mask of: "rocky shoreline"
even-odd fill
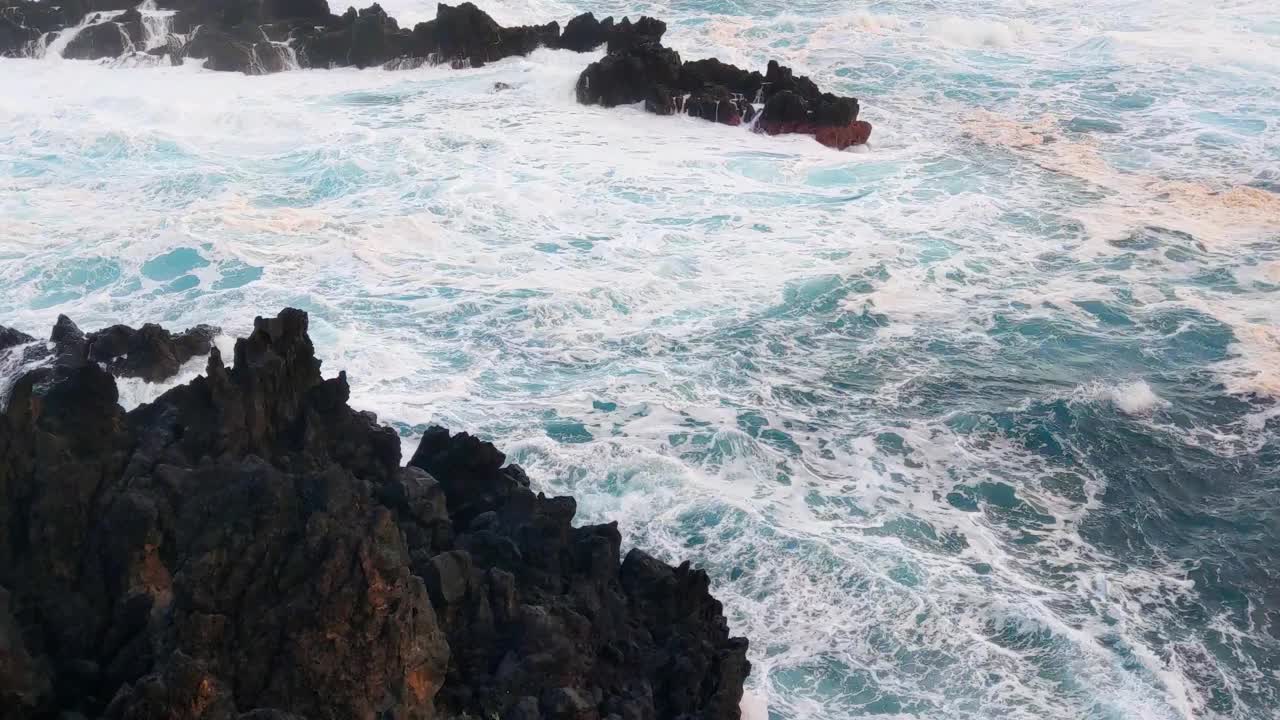
[[[436,427],[428,430],[406,467],[401,465],[400,438],[372,414],[349,408],[346,373],[323,379],[302,311],[287,309],[272,319],[256,318],[251,336],[236,341],[233,365],[225,365],[207,325],[174,334],[154,325],[84,333],[63,316],[46,342],[0,327],[0,367],[23,369],[6,391],[0,423],[0,719],[146,718],[287,720],[291,718],[497,718],[504,720],[645,720],[737,718],[748,664],[746,639],[730,637],[720,603],[709,594],[708,576],[687,563],[673,568],[636,549],[621,559],[617,524],[574,527],[575,501],[534,492],[525,473],[488,442]],[[183,361],[208,354],[205,374],[127,413],[118,404],[115,377],[171,378]]]
[[[756,131],[772,135],[796,133],[813,135],[821,144],[840,149],[868,142],[872,125],[858,119],[858,100],[822,92],[811,80],[771,61],[764,75],[710,59],[687,61],[661,43],[667,24],[651,17],[598,20],[589,12],[569,20],[562,29],[556,20],[540,25],[502,27],[475,4],[438,5],[436,19],[404,29],[376,3],[360,10],[349,8],[341,15],[332,14],[326,0],[144,0],[62,0],[0,0],[0,56],[39,57],[53,52],[67,58],[94,60],[125,58],[177,64],[196,58],[207,69],[259,74],[302,68],[373,67],[400,69],[443,64],[458,68],[476,67],[511,56],[526,55],[541,46],[587,53],[607,46],[607,55],[584,69],[575,87],[578,102],[607,106],[642,103],[647,110],[660,115],[685,114],[728,125],[748,124]]]

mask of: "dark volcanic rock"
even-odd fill
[[[465,60],[473,66],[479,66],[490,60],[497,59],[495,55],[502,42],[500,25],[487,14],[469,2],[455,7],[439,3],[433,27],[437,52],[446,60]]]
[[[668,86],[657,84],[650,89],[650,95],[645,98],[645,108],[648,112],[660,115],[671,115],[678,111],[683,102],[683,96],[674,96]]]
[[[500,33],[500,51],[503,57],[518,55],[526,55],[543,46],[555,47],[558,42],[560,34],[560,29],[557,22],[551,22],[544,25],[534,26],[521,26],[510,28],[503,28]]]
[[[768,64],[765,79],[770,95],[782,92],[792,92],[809,102],[814,100],[821,94],[816,84],[806,76],[795,76],[791,69],[781,65],[776,61],[771,60]]]
[[[0,326],[0,352],[13,347],[34,341],[34,338],[18,330],[2,326]]]
[[[346,376],[322,379],[303,312],[288,309],[273,319],[256,319],[252,335],[236,342],[233,367],[226,366],[204,327],[176,335],[150,324],[136,331],[120,325],[86,335],[60,317],[49,363],[18,378],[0,417],[0,695],[6,719],[67,717],[289,720],[307,718],[737,718],[746,664],[746,640],[731,638],[704,571],[670,567],[635,549],[619,562],[621,538],[614,524],[574,527],[575,502],[534,493],[526,475],[490,443],[434,427],[425,434],[408,467],[401,467],[398,434],[349,407]],[[120,407],[109,367],[125,349],[146,376],[161,378],[185,352],[209,352],[205,374],[126,414]],[[26,335],[0,332],[11,347],[31,342]]]
[[[37,29],[24,25],[19,17],[12,17],[0,10],[0,57],[21,57],[26,55],[29,46],[39,38],[41,34]]]
[[[347,26],[334,29],[325,28],[315,29],[296,35],[295,47],[303,67],[326,68],[349,65],[352,42],[352,28]]]
[[[325,21],[331,16],[329,5],[326,0],[267,0],[264,4],[264,13],[265,17],[272,20],[304,18]]]
[[[150,382],[159,382],[175,375],[182,364],[195,357],[208,354],[219,331],[216,327],[200,325],[175,335],[157,325],[148,324],[137,330],[122,324],[86,334],[65,315],[60,315],[47,343],[28,346],[20,359],[21,363],[51,362],[62,371],[93,362],[114,376],[140,378]],[[33,341],[24,333],[0,326],[0,361],[5,361],[9,349]]]
[[[814,131],[815,138],[821,143],[827,146],[842,150],[852,146],[864,144],[869,140],[873,128],[869,122],[859,120],[853,122],[846,126],[817,127]]]
[[[760,120],[761,124],[784,126],[810,124],[812,120],[808,104],[803,97],[792,91],[782,91],[772,95],[766,103],[760,114]]]
[[[690,94],[685,101],[685,112],[690,115],[711,121],[733,126],[739,125],[745,120],[749,121],[754,114],[752,106],[739,95],[730,92],[722,86],[708,85]]]
[[[569,20],[562,33],[558,22],[505,28],[473,3],[438,4],[436,18],[404,29],[376,3],[359,11],[350,6],[341,16],[332,14],[326,0],[159,0],[161,8],[174,10],[173,31],[164,46],[145,51],[153,55],[168,55],[176,65],[185,57],[200,58],[207,69],[257,74],[278,72],[296,66],[319,68],[351,66],[409,70],[427,64],[448,64],[455,69],[474,68],[511,56],[526,55],[543,46],[583,52],[607,45],[607,55],[583,70],[574,89],[579,102],[609,107],[642,102],[648,111],[665,116],[679,112],[728,125],[751,123],[762,103],[763,115],[752,127],[767,134],[804,133],[838,149],[866,142],[872,126],[858,120],[858,100],[822,92],[814,82],[771,60],[764,75],[710,58],[682,63],[678,54],[660,44],[667,28],[663,21],[650,17],[597,20],[589,11]],[[142,16],[131,0],[67,0],[60,7],[26,0],[0,0],[0,55],[23,55],[44,32],[57,32],[93,11],[126,10],[111,21],[99,22],[79,32],[64,51],[65,57],[93,59],[118,56],[143,42]]]
[[[576,86],[577,101],[586,104],[597,104],[608,107],[639,102],[650,98],[656,86],[678,87],[681,63],[679,55],[674,50],[650,43],[624,52],[610,53],[599,61],[590,64],[580,76]]]
[[[42,33],[55,31],[66,26],[78,24],[84,13],[83,9],[76,13],[73,2],[56,5],[45,2],[35,2],[31,0],[0,0],[0,28],[4,27],[6,21],[14,27],[26,28],[38,35]]]
[[[282,71],[289,67],[288,52],[282,44],[272,42],[266,30],[279,33],[281,29],[278,25],[253,26],[243,25],[224,31],[201,24],[184,46],[176,47],[172,44],[157,52],[167,53],[206,60],[203,65],[207,69],[223,71],[236,71],[253,75],[264,74]]]
[[[679,55],[659,44],[666,24],[646,16],[634,24],[625,19],[608,33],[609,52],[603,59],[588,66],[580,75],[576,88],[578,102],[608,107],[644,101],[645,110],[662,116],[682,112],[707,120],[733,126],[752,122],[757,116],[756,103],[765,104],[753,129],[769,134],[797,133],[810,134],[824,144],[841,149],[868,141],[872,126],[857,119],[859,109],[857,99],[822,93],[814,82],[771,60],[765,74],[744,70],[713,58],[680,63]],[[570,21],[560,45],[583,49],[602,33],[589,14]]]
[[[438,4],[436,19],[421,30],[415,29],[415,34],[425,36],[429,32],[434,41],[433,51],[443,60],[458,65],[476,67],[514,55],[526,55],[541,46],[556,46],[559,40],[560,30],[558,23],[552,22],[544,25],[503,28],[486,13],[469,1],[455,7],[444,4]]]
[[[564,31],[556,45],[560,48],[580,52],[590,51],[608,42],[614,26],[613,17],[607,17],[603,21],[597,20],[591,12],[587,12],[573,18],[565,26]]]
[[[608,37],[608,53],[621,53],[652,45],[658,45],[666,30],[666,25],[663,21],[645,16],[639,19],[636,23],[632,24],[629,19],[624,17],[622,21],[614,26]]]
[[[90,360],[104,364],[115,376],[136,377],[152,382],[158,382],[176,374],[182,364],[194,357],[208,354],[219,329],[206,325],[201,325],[175,335],[155,324],[145,324],[138,330],[122,325],[116,325],[88,335],[88,356]]]
[[[43,697],[49,693],[49,670],[35,662],[28,651],[19,624],[12,611],[9,591],[0,586],[0,701],[5,709],[5,717],[15,716],[21,713],[31,713]]]
[[[391,58],[397,56],[402,48],[403,42],[399,35],[399,28],[396,20],[390,16],[375,2],[371,7],[360,10],[350,29],[351,44],[347,59],[349,63],[361,68],[381,65]]]
[[[200,25],[184,49],[185,54],[190,57],[204,59],[204,67],[211,70],[228,71],[236,71],[248,74],[258,74],[254,44],[263,41],[266,37],[252,38],[238,37],[230,33],[219,30],[208,25]]]
[[[712,58],[685,62],[681,71],[681,88],[687,92],[695,92],[709,85],[722,87],[751,101],[755,101],[764,87],[765,79],[759,72],[743,70],[733,65]]]
[[[131,8],[115,18],[115,22],[119,25],[129,42],[135,49],[143,43],[144,39],[142,24],[142,14],[135,8]]]
[[[69,42],[63,52],[63,57],[71,59],[91,59],[114,58],[120,56],[131,43],[123,28],[115,21],[103,21],[83,29]]]
[[[761,112],[756,126],[757,130],[771,135],[793,133],[813,134],[822,144],[842,150],[853,145],[863,144],[868,140],[872,129],[869,123],[857,120],[859,107],[856,100],[824,94],[806,100],[794,91],[786,90],[772,95]]]

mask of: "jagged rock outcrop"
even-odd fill
[[[35,28],[22,24],[21,20],[10,17],[0,12],[0,57],[21,57],[27,54],[29,46],[38,40],[41,35],[40,31]]]
[[[61,317],[46,344],[0,328],[0,353],[37,353],[23,362],[44,362],[15,380],[0,418],[0,711],[6,719],[61,717],[226,719],[348,718],[736,719],[747,664],[745,639],[731,638],[706,574],[685,564],[675,569],[635,549],[619,562],[621,539],[615,524],[574,527],[575,501],[534,493],[526,475],[490,443],[435,427],[426,433],[406,468],[400,466],[400,438],[371,414],[349,408],[346,375],[323,379],[302,311],[286,310],[274,318],[255,320],[253,334],[236,342],[232,365],[225,364],[206,325],[176,335],[153,325],[85,333]],[[113,373],[155,378],[170,376],[183,357],[208,352],[205,374],[128,413],[119,406]]]
[[[2,326],[0,326],[0,352],[25,343],[34,342],[34,338],[18,330]]]
[[[650,97],[656,88],[679,88],[681,61],[678,52],[655,43],[630,48],[626,51],[610,53],[600,60],[589,65],[579,77],[575,89],[578,102],[585,104],[596,104],[609,107],[640,102]]]
[[[120,56],[130,45],[130,41],[121,25],[113,20],[105,20],[81,30],[67,45],[63,53],[65,58],[90,60]]]
[[[809,77],[794,75],[792,70],[771,60],[764,75],[712,59],[681,62],[677,53],[660,45],[661,32],[644,17],[629,34],[614,33],[609,42],[609,54],[586,68],[580,76],[575,90],[579,102],[607,107],[644,101],[646,110],[663,116],[678,112],[729,125],[751,122],[757,114],[756,103],[763,103],[753,129],[770,135],[793,133],[810,134],[825,145],[841,149],[868,142],[871,124],[858,120],[859,105],[857,99],[822,92]]]
[[[199,58],[208,69],[256,74],[276,72],[296,67],[329,68],[342,66],[404,68],[446,63],[455,68],[476,67],[545,47],[587,52],[606,46],[606,55],[583,70],[574,89],[579,102],[610,107],[642,102],[649,112],[664,115],[682,113],[728,125],[750,124],[756,132],[771,134],[811,134],[824,144],[840,149],[867,142],[872,126],[859,118],[858,100],[821,91],[814,82],[771,60],[765,74],[741,69],[713,58],[682,62],[677,52],[660,44],[667,28],[663,21],[649,17],[599,20],[588,12],[568,20],[563,31],[555,20],[542,25],[504,27],[470,1],[456,6],[439,3],[435,19],[404,29],[376,3],[360,10],[350,7],[340,16],[333,14],[325,0],[158,0],[160,8],[176,13],[169,20],[172,31],[159,46],[144,51],[180,62],[185,58]],[[36,44],[37,39],[82,18],[91,10],[100,12],[62,50],[66,58],[101,59],[144,48],[143,17],[129,0],[73,0],[64,7],[28,0],[0,0],[0,55],[21,55]],[[126,12],[103,15],[102,11],[127,8]]]
[[[26,55],[44,33],[53,33],[65,27],[77,24],[84,15],[83,11],[74,10],[75,1],[56,5],[50,2],[37,2],[33,0],[0,0],[0,56],[11,57],[21,57]]]
[[[56,367],[77,366],[91,362],[117,377],[141,378],[150,382],[157,382],[175,375],[183,364],[194,357],[208,354],[219,331],[216,327],[200,325],[176,334],[154,324],[146,324],[137,329],[124,325],[116,325],[86,334],[66,316],[59,316],[48,343],[26,347],[20,360],[22,364],[34,364],[43,360]],[[0,326],[0,353],[34,341],[32,337],[14,329]]]
[[[596,19],[593,13],[586,12],[569,20],[566,24],[563,32],[556,46],[563,49],[579,52],[587,52],[607,43],[613,28],[614,22],[612,17],[607,17],[602,21]]]

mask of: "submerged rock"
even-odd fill
[[[17,378],[0,418],[0,695],[7,717],[330,718],[739,718],[747,641],[731,637],[706,573],[684,564],[675,569],[635,549],[620,563],[621,537],[615,524],[574,527],[574,499],[536,494],[527,476],[493,445],[467,434],[429,428],[406,468],[400,466],[400,438],[372,415],[349,408],[346,375],[323,379],[302,311],[286,310],[273,319],[256,318],[252,335],[236,342],[233,365],[225,364],[206,325],[176,335],[154,325],[83,333],[67,318],[58,319],[48,363]],[[154,380],[171,376],[184,354],[208,352],[205,374],[128,413],[119,408],[112,372],[125,372],[120,350],[129,350],[128,372]],[[24,334],[0,330],[9,352],[36,345]]]

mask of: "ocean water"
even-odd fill
[[[838,154],[804,137],[770,138],[690,119],[576,106],[571,87],[590,57],[545,50],[476,70],[307,71],[260,77],[44,58],[0,63],[0,323],[43,335],[60,312],[91,328],[113,322],[218,323],[232,336],[286,304],[307,309],[326,372],[349,371],[355,404],[400,429],[408,451],[432,422],[494,438],[546,491],[576,495],[585,521],[619,520],[627,542],[707,566],[735,630],[752,641],[747,717],[794,720],[859,718],[1274,719],[1280,703],[1280,25],[1272,2],[965,0],[947,3],[694,0],[651,2],[483,2],[501,23],[565,20],[582,10],[663,17],[677,51],[758,67],[775,57],[836,91],[857,95],[875,131],[870,146]],[[404,22],[433,16],[434,2],[394,0],[382,4]],[[144,403],[165,388],[126,382],[123,403]]]

